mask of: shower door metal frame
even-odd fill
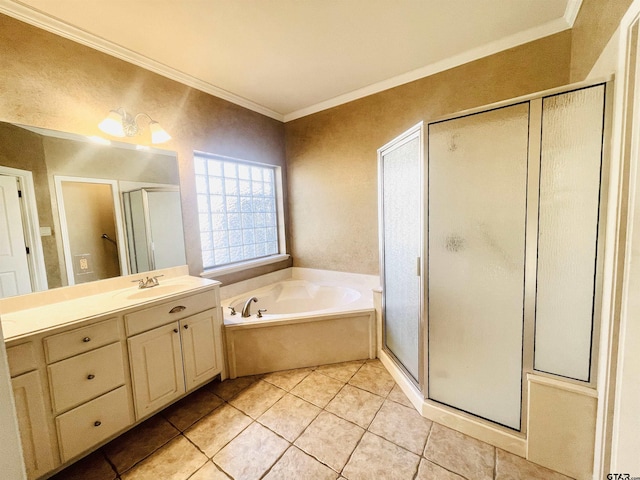
[[[422,121],[378,149],[378,215],[379,237],[380,278],[382,289],[382,343],[381,348],[394,362],[405,375],[419,390],[425,396],[426,375],[424,346],[426,337],[425,270],[425,198],[425,147],[424,123]],[[386,346],[385,297],[385,245],[384,234],[385,230],[383,202],[384,198],[384,154],[390,150],[399,147],[418,138],[420,147],[419,156],[420,210],[419,214],[420,230],[420,247],[416,263],[417,276],[419,277],[419,292],[418,345],[418,379],[414,377],[390,349]]]
[[[582,381],[534,370],[534,349],[537,259],[538,214],[542,125],[542,100],[546,97],[600,85],[605,85],[603,121],[603,135],[599,219],[601,225],[607,225],[607,204],[612,201],[608,188],[610,168],[613,91],[613,76],[601,78],[567,85],[439,117],[426,123],[427,133],[424,138],[423,185],[423,204],[424,210],[422,221],[426,227],[429,221],[424,215],[428,213],[428,192],[424,192],[428,182],[429,140],[428,129],[429,125],[489,111],[529,101],[529,133],[527,163],[527,188],[525,235],[524,319],[523,326],[521,427],[518,431],[448,405],[430,399],[428,385],[429,368],[421,363],[422,373],[421,378],[425,403],[468,417],[504,431],[525,438],[527,433],[528,391],[527,375],[532,374],[596,389],[600,343],[600,327],[606,306],[602,305],[606,228],[600,228],[597,235],[598,248],[597,252],[598,258],[595,280],[594,316],[592,335],[592,351],[589,382]],[[428,311],[426,307],[428,302],[428,275],[422,275],[423,289],[421,331],[423,347],[420,351],[422,362],[428,360]],[[422,273],[425,273],[429,252],[423,227],[422,240],[423,248]]]

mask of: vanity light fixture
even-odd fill
[[[162,143],[168,141],[171,137],[161,126],[146,113],[140,113],[134,116],[128,113],[121,107],[115,110],[111,110],[108,115],[98,126],[104,133],[118,137],[132,137],[140,133],[143,129],[138,122],[141,117],[146,117],[149,121],[148,125],[151,135],[151,142],[154,144]]]

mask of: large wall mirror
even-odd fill
[[[0,298],[180,265],[186,264],[176,153],[126,144],[96,140],[78,135],[0,122]]]

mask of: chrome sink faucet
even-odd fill
[[[247,318],[251,315],[250,310],[251,302],[257,302],[258,300],[255,296],[250,298],[246,301],[244,305],[241,313],[241,317],[246,318]]]
[[[156,275],[158,276],[153,276],[151,277],[147,276],[146,279],[142,278],[137,280],[132,280],[132,282],[136,283],[137,281],[138,285],[138,288],[142,289],[149,288],[156,286],[160,285],[159,284],[158,278],[163,276],[165,275]]]

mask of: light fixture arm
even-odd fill
[[[139,118],[141,117],[145,117],[149,120],[149,124],[153,123],[157,123],[154,119],[147,114],[145,113],[139,113],[135,116],[134,120],[140,130],[142,130],[138,121]]]

